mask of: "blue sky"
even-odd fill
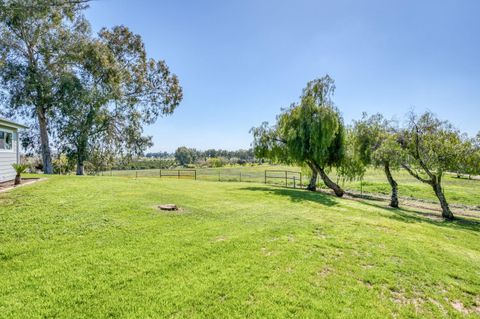
[[[212,148],[235,149],[249,147],[251,142],[250,128],[264,121],[272,122],[280,109],[297,100],[307,81],[328,73],[335,79],[337,88],[334,99],[347,124],[360,117],[363,111],[370,113],[380,112],[390,118],[401,119],[412,107],[417,111],[431,110],[441,118],[448,119],[463,131],[473,135],[480,130],[480,1],[426,1],[391,0],[375,1],[230,0],[200,1],[95,0],[85,14],[95,30],[122,24],[142,36],[150,57],[166,60],[172,71],[178,75],[184,90],[184,100],[172,116],[161,119],[155,124],[146,128],[146,134],[154,136],[154,151],[172,151],[182,145],[203,149]]]

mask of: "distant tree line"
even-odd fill
[[[242,165],[249,164],[257,162],[254,155],[253,149],[243,149],[231,151],[219,149],[210,149],[203,151],[183,146],[178,148],[173,155],[179,165],[185,166],[194,164],[196,165],[212,167],[220,167],[229,164],[233,165],[237,164]]]
[[[300,101],[283,110],[278,116],[275,125],[270,125],[265,122],[258,127],[252,128],[254,152],[257,157],[264,158],[281,163],[301,165],[310,168],[312,178],[307,188],[315,191],[318,174],[325,184],[339,197],[344,196],[344,190],[328,176],[328,172],[334,167],[339,175],[347,179],[363,179],[367,166],[372,165],[383,169],[391,190],[390,206],[398,208],[398,183],[395,179],[392,171],[402,168],[419,181],[430,186],[438,199],[442,209],[442,215],[446,220],[454,218],[444,194],[442,180],[446,172],[455,172],[459,175],[480,175],[480,132],[475,138],[463,134],[450,123],[439,119],[431,111],[419,115],[412,112],[407,114],[403,127],[386,119],[380,114],[369,116],[365,113],[361,120],[355,121],[350,126],[346,126],[338,109],[333,102],[332,98],[335,88],[333,79],[327,75],[307,83],[300,97]]]
[[[127,156],[121,157],[117,156],[105,157],[99,152],[93,151],[90,156],[88,161],[84,162],[85,173],[92,174],[96,174],[103,171],[114,170],[131,170],[154,169],[172,169],[180,166],[187,167],[222,167],[228,165],[243,165],[257,163],[261,163],[262,161],[256,160],[252,149],[244,150],[242,149],[233,151],[209,149],[205,151],[201,151],[193,148],[179,147],[176,152],[172,153],[166,152],[153,152],[145,154],[145,156]],[[76,162],[63,153],[52,153],[52,164],[54,174],[68,174],[75,171],[76,167]],[[43,170],[43,164],[42,160],[33,154],[26,154],[21,161],[27,163],[31,171]]]
[[[165,152],[150,152],[145,154],[145,157],[150,158],[160,159],[165,158],[173,158],[175,154],[167,152],[163,151]]]

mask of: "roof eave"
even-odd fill
[[[7,119],[1,118],[0,119],[0,125],[3,124],[6,126],[13,127],[19,129],[24,129],[28,128],[27,126],[11,121]]]

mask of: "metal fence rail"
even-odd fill
[[[197,178],[197,171],[192,169],[166,170],[159,169],[159,176],[160,178],[165,177],[177,177],[178,179],[183,178],[190,178],[196,180]]]
[[[247,182],[262,183],[276,185],[282,185],[288,187],[303,188],[302,175],[300,172],[285,170],[264,170],[254,171],[225,168],[226,169],[218,169],[212,168],[210,169],[163,169],[117,170],[103,171],[98,174],[102,176],[109,176],[137,178],[166,178],[187,179],[211,181],[234,182]]]
[[[288,187],[289,183],[290,180],[292,185],[293,183],[293,188],[297,188],[297,182],[300,189],[302,186],[302,174],[303,173],[299,172],[284,170],[265,170],[264,179],[264,183],[267,184],[270,179],[281,179],[285,181],[285,187]]]

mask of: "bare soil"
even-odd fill
[[[40,178],[22,178],[22,181],[20,185],[15,186],[13,180],[0,183],[0,193],[8,191],[14,188],[16,188],[27,185],[32,184],[39,181],[44,180]]]
[[[404,207],[429,211],[430,213],[422,212],[422,216],[432,219],[442,219],[441,212],[441,208],[439,204],[434,202],[420,199],[406,198],[399,197],[399,201],[400,207]],[[379,194],[365,193],[361,194],[358,192],[350,191],[346,191],[343,198],[360,201],[361,200],[366,200],[378,202],[384,204],[386,208],[389,208],[388,204],[391,197]],[[470,206],[466,205],[450,204],[450,207],[455,215],[470,218],[480,219],[480,206]],[[324,189],[320,189],[316,191],[334,196],[333,193]]]

